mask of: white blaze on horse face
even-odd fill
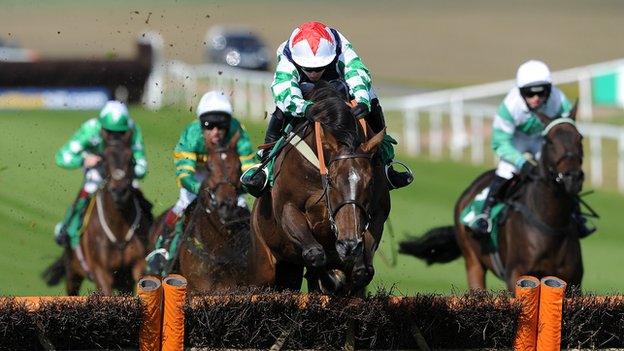
[[[227,154],[225,153],[221,153],[221,157],[220,155],[221,160],[224,160],[222,161],[226,160],[227,156]]]
[[[349,170],[349,178],[348,176],[351,195],[352,198],[355,198],[356,190],[357,185],[361,178],[360,177],[355,171],[353,168]]]
[[[120,180],[124,178],[126,174],[125,171],[124,171],[120,169],[115,169],[112,173],[112,178],[115,180]]]

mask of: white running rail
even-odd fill
[[[484,164],[487,156],[492,157],[489,145],[491,120],[495,113],[497,104],[514,84],[513,79],[499,82],[424,93],[401,97],[382,97],[382,103],[390,130],[401,127],[399,138],[404,149],[409,155],[419,155],[425,147],[430,157],[439,158],[443,155],[444,149],[448,149],[452,159],[461,160],[468,154],[470,161],[475,164]],[[259,120],[275,109],[269,88],[273,78],[273,73],[243,70],[221,65],[206,64],[194,66],[178,61],[171,61],[165,64],[165,104],[183,103],[189,108],[194,108],[199,98],[198,94],[213,89],[220,89],[230,95],[237,115]],[[589,141],[586,158],[589,162],[590,180],[592,185],[601,186],[605,183],[604,170],[606,165],[607,172],[616,172],[617,188],[624,193],[624,128],[608,125],[579,123],[579,129]],[[593,112],[591,85],[592,77],[612,73],[624,66],[623,59],[554,72],[553,79],[556,84],[577,83],[579,92],[579,117],[581,121],[591,121]],[[617,155],[611,154],[603,145],[605,141],[615,141]],[[617,167],[613,167],[613,162],[617,162]]]

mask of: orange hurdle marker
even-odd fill
[[[163,291],[160,278],[155,276],[146,276],[141,278],[137,285],[137,294],[144,303],[145,307],[143,315],[143,320],[140,331],[139,346],[141,351],[156,351],[160,350],[161,344],[162,307],[163,301]]]
[[[540,280],[531,276],[521,276],[516,283],[515,292],[516,299],[522,304],[522,308],[518,323],[514,345],[514,350],[521,351],[535,351],[537,344],[538,321],[539,311],[540,289]]]
[[[561,340],[562,318],[562,313],[566,284],[563,280],[553,276],[548,276],[541,279],[540,292],[539,315],[537,347],[538,351],[551,351],[560,350]]]
[[[185,302],[187,281],[183,276],[176,274],[171,274],[163,279],[164,295],[164,315],[162,329],[162,351],[182,351],[184,348],[184,314],[183,307]]]

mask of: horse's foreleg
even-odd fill
[[[485,290],[485,277],[486,271],[476,255],[472,256],[468,254],[465,258],[465,264],[467,275],[468,285],[470,290]]]
[[[373,261],[375,245],[375,240],[371,234],[368,231],[364,233],[364,253],[359,257],[356,260],[351,273],[351,281],[353,285],[353,290],[362,290],[369,284],[373,277],[375,272],[373,265]]]
[[[305,265],[311,267],[321,267],[325,265],[326,261],[326,256],[322,246],[315,239],[308,225],[307,220],[303,213],[290,203],[284,205],[282,216],[282,228],[297,248],[301,250],[301,254]]]
[[[66,291],[69,296],[78,296],[79,294],[81,285],[84,278],[80,273],[73,269],[72,264],[72,260],[68,259],[65,267],[66,271]]]
[[[93,274],[96,285],[101,292],[105,295],[112,295],[112,289],[114,280],[112,275],[106,271],[102,268],[98,266],[99,267],[93,267]]]

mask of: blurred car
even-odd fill
[[[207,46],[206,57],[210,62],[218,64],[225,64],[234,67],[255,70],[268,70],[270,63],[269,54],[266,46],[262,39],[249,28],[243,27],[234,27],[214,26],[207,32],[205,41]]]
[[[0,62],[31,62],[37,60],[38,56],[36,52],[32,50],[28,49],[21,48],[13,43],[6,42],[0,39]]]

